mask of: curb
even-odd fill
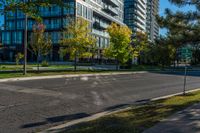
[[[105,116],[111,115],[115,113],[117,113],[131,109],[130,105],[126,105],[128,106],[124,106],[113,110],[107,111],[106,111],[92,115],[84,118],[79,118],[81,119],[74,120],[67,122],[67,123],[52,127],[43,131],[37,133],[58,133],[63,131],[70,127],[86,122],[87,122],[98,119]],[[149,101],[153,101],[165,99],[173,96],[177,96],[182,94],[184,93],[176,93],[174,94],[168,95],[155,98],[154,98]],[[186,95],[188,93],[199,91],[200,91],[200,88],[197,89],[186,91]],[[134,105],[149,103],[147,102],[141,102],[143,103],[138,103]]]
[[[74,77],[78,77],[89,76],[87,77],[95,76],[99,76],[114,75],[121,75],[132,74],[147,73],[149,72],[146,71],[140,71],[136,72],[117,72],[105,73],[89,74],[76,74],[64,75],[60,75],[44,76],[40,76],[26,77],[12,78],[4,79],[0,79],[0,83],[4,82],[8,82],[21,81],[35,80],[42,79],[47,79],[62,78],[67,78]]]
[[[92,115],[92,116],[87,117],[75,120],[73,120],[64,124],[59,125],[48,129],[43,131],[37,133],[57,133],[67,130],[65,129],[75,125],[82,123],[87,122],[98,119],[99,118],[110,115],[116,113],[117,113],[131,109],[131,107],[125,106],[127,107],[123,107],[110,111],[106,111]]]

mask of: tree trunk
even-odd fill
[[[175,71],[176,65],[177,54],[177,50],[176,50],[174,58],[174,65],[173,63],[174,67],[173,65]]]
[[[91,60],[91,64],[93,67],[94,63],[94,55],[92,55]]]
[[[39,66],[40,68],[39,61],[39,53],[37,56],[37,70],[39,74]]]
[[[116,58],[116,71],[120,70],[119,69],[119,62]]]
[[[78,70],[77,69],[77,52],[75,53],[74,64],[74,71]]]

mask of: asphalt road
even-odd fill
[[[49,127],[57,125],[67,121],[91,115],[91,114],[114,108],[126,104],[132,104],[136,102],[170,94],[181,92],[183,88],[183,76],[177,73],[175,74],[141,73],[142,74],[119,75],[84,77],[48,79],[38,80],[22,81],[8,82],[0,83],[0,133],[23,133],[40,131]],[[187,78],[187,90],[200,88],[200,73],[194,72]]]

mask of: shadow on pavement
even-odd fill
[[[90,116],[89,114],[83,113],[76,113],[78,114],[66,115],[53,117],[45,118],[47,119],[41,122],[29,123],[21,126],[21,128],[31,128],[40,126],[48,124],[56,123],[60,122],[69,121],[82,118]]]
[[[158,72],[151,72],[149,73],[162,74],[173,75],[180,76],[184,76],[185,72],[184,74],[184,71],[164,71],[160,72],[156,71]],[[200,71],[188,71],[187,73],[187,77],[188,76],[200,77]]]

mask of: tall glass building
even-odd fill
[[[125,0],[125,5],[124,3],[125,8],[124,13],[125,14],[124,17],[125,17],[124,20],[125,24],[127,24],[133,31],[146,32],[146,15],[147,17],[146,7],[147,3],[146,0]]]
[[[158,15],[159,11],[159,0],[147,0],[147,14],[146,29],[148,34],[149,40],[154,41],[159,35],[159,26],[156,20],[156,16]]]
[[[158,14],[159,8],[159,0],[125,0],[125,5],[124,3],[125,9],[124,15],[125,14],[124,22],[134,31],[132,32],[136,31],[143,32],[148,34],[149,40],[153,42],[157,37],[159,34],[159,26],[156,21],[156,15]]]
[[[67,4],[69,4],[71,8],[63,8],[56,6],[48,7],[50,8],[38,7],[38,9],[43,19],[43,23],[45,24],[46,28],[46,33],[50,35],[52,39],[53,44],[53,48],[51,54],[50,52],[49,59],[52,61],[60,61],[64,59],[59,55],[59,48],[60,50],[59,41],[62,36],[62,32],[63,28],[67,25],[69,21],[69,17],[82,17],[90,22],[92,26],[91,25],[93,35],[97,38],[97,44],[99,48],[99,53],[97,58],[101,58],[101,53],[102,49],[109,45],[109,35],[105,30],[111,22],[115,22],[121,25],[124,25],[123,21],[124,7],[124,0],[65,0]],[[23,52],[24,37],[24,23],[25,17],[23,13],[19,11],[14,12],[16,13],[11,13],[5,16],[5,29],[2,34],[2,42],[4,47],[3,52],[3,59],[8,61],[14,61],[15,55],[19,52]],[[30,37],[31,31],[32,33],[32,28],[35,23],[34,19],[28,18],[28,36]],[[34,56],[29,50],[28,55],[28,61],[34,61]]]

